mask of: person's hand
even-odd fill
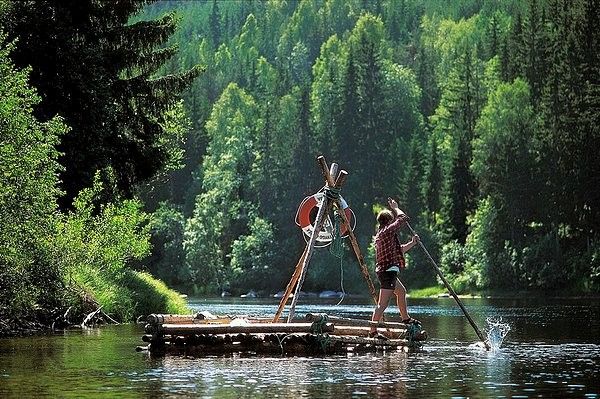
[[[391,209],[395,209],[398,208],[398,204],[395,200],[390,197],[388,197],[388,204]]]
[[[416,234],[412,237],[412,240],[415,244],[419,242],[420,241],[420,237]]]

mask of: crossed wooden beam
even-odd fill
[[[281,316],[283,310],[293,290],[295,289],[287,320],[288,323],[292,321],[295,313],[295,308],[306,274],[308,265],[313,254],[316,240],[323,226],[326,219],[326,215],[335,207],[336,207],[344,225],[347,227],[348,235],[353,251],[358,261],[359,267],[368,287],[374,302],[377,303],[377,294],[358,244],[356,237],[350,226],[346,213],[344,212],[338,196],[333,196],[325,195],[316,217],[315,226],[303,252],[298,262],[281,300],[277,311],[272,322],[278,322]],[[346,180],[348,173],[343,169],[337,173],[338,165],[333,162],[329,168],[323,156],[318,156],[317,160],[325,181],[326,193],[329,188],[338,193]],[[335,181],[332,176],[336,176]]]

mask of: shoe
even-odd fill
[[[403,320],[402,319],[402,323],[407,324],[422,324],[418,320],[411,317],[408,318]]]
[[[377,332],[369,332],[368,335],[369,338],[372,338],[380,340],[388,340],[388,338],[382,334]]]

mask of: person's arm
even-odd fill
[[[406,243],[401,245],[401,249],[403,253],[405,253],[411,249],[413,247],[419,242],[420,238],[419,236],[415,234],[412,238],[411,240]]]
[[[396,216],[394,221],[390,224],[385,227],[386,234],[390,234],[394,233],[400,229],[405,223],[409,218],[398,206],[397,202],[388,196],[388,204]]]
[[[396,217],[401,216],[406,216],[404,212],[399,208],[397,202],[393,199],[390,197],[388,197],[388,204],[389,206],[392,210],[395,213]]]

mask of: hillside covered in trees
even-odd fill
[[[175,73],[199,63],[207,69],[182,96],[193,127],[186,141],[185,166],[142,190],[147,205],[153,212],[153,254],[149,270],[171,283],[214,293],[225,287],[240,291],[250,288],[275,291],[285,285],[305,243],[293,219],[300,200],[317,191],[322,183],[314,158],[321,153],[350,172],[343,195],[358,216],[357,234],[366,253],[374,233],[374,212],[389,195],[397,197],[417,230],[459,290],[506,289],[569,289],[580,292],[599,289],[600,163],[599,99],[600,65],[598,51],[600,5],[594,1],[515,1],[307,0],[299,1],[243,1],[159,2],[146,7],[141,19],[173,12],[180,17],[180,27],[170,39],[180,50],[161,72]],[[340,282],[339,261],[322,249],[311,265],[308,285],[314,289],[339,289]],[[405,277],[411,287],[433,285],[436,279],[423,258],[414,252]],[[344,260],[345,284],[355,292],[364,290],[349,249]]]
[[[464,0],[449,2],[418,0],[121,1],[114,7],[92,0],[81,2],[0,2],[2,86],[0,241],[3,261],[1,293],[24,293],[22,306],[36,302],[42,281],[57,281],[52,299],[74,275],[83,287],[102,286],[105,281],[144,271],[187,293],[215,295],[226,289],[238,294],[252,289],[272,294],[285,286],[305,243],[293,217],[302,198],[318,191],[323,183],[314,158],[320,153],[350,173],[342,194],[357,215],[356,233],[363,251],[371,256],[376,212],[390,195],[398,199],[433,256],[459,291],[492,290],[599,291],[600,280],[600,5],[595,0]],[[324,249],[313,258],[305,287],[310,290],[337,289],[363,294],[367,292],[348,248],[341,261]],[[435,276],[418,251],[412,251],[404,277],[410,288],[436,285]],[[0,306],[15,308],[6,295]]]

